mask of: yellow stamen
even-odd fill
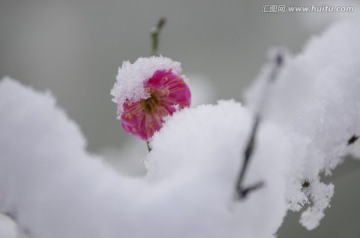
[[[132,114],[128,113],[125,115],[125,118],[130,119],[132,118]]]

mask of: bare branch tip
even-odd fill
[[[166,18],[165,17],[161,17],[158,22],[157,24],[157,28],[160,29],[162,29],[166,23]]]

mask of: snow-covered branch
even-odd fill
[[[310,230],[319,225],[319,221],[324,215],[324,209],[328,207],[335,188],[332,184],[325,184],[320,181],[320,174],[331,175],[332,170],[343,161],[345,155],[352,154],[359,158],[360,147],[356,139],[360,132],[360,97],[358,92],[360,88],[360,70],[358,66],[360,62],[360,48],[357,42],[360,38],[360,30],[356,27],[357,21],[338,23],[319,37],[314,37],[306,46],[304,52],[293,58],[289,57],[288,63],[273,88],[273,95],[268,104],[268,111],[267,120],[281,126],[288,136],[289,141],[297,147],[291,163],[291,169],[286,179],[288,183],[287,199],[291,210],[299,211],[305,203],[313,202],[311,206],[304,211],[301,218],[301,223]],[[247,93],[247,101],[253,108],[260,95],[261,89],[265,83],[264,76],[260,75],[257,81]]]
[[[266,186],[248,194],[247,199],[239,201],[233,200],[234,188],[242,163],[240,159],[246,149],[253,119],[256,114],[271,67],[267,65],[251,88],[246,93],[246,107],[234,101],[220,101],[215,105],[202,105],[192,108],[185,108],[167,119],[161,130],[152,137],[152,150],[146,158],[147,175],[143,178],[132,178],[119,174],[98,156],[88,153],[85,148],[86,143],[79,129],[57,105],[51,93],[41,93],[7,78],[0,81],[0,211],[16,213],[16,221],[28,230],[34,238],[91,238],[196,237],[219,238],[228,237],[267,238],[275,235],[289,209],[298,211],[311,200],[311,206],[304,211],[301,218],[302,224],[311,230],[318,225],[334,191],[333,185],[321,183],[320,174],[331,175],[331,171],[342,162],[345,155],[350,153],[360,158],[360,146],[357,139],[360,134],[360,51],[358,22],[345,22],[334,26],[321,36],[311,40],[302,53],[294,57],[287,56],[286,63],[274,82],[261,119],[262,123],[256,134],[256,147],[242,183],[245,188],[263,180]]]

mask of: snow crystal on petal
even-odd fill
[[[132,64],[128,61],[124,61],[121,67],[119,68],[115,83],[111,92],[112,97],[113,95],[113,101],[118,104],[118,116],[122,113],[124,104],[127,99],[130,102],[138,101],[149,97],[149,93],[145,90],[144,85],[145,80],[149,79],[156,71],[161,70],[170,70],[177,75],[181,75],[181,66],[179,62],[174,61],[169,58],[161,56],[146,57],[139,58]]]

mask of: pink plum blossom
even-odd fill
[[[142,139],[147,140],[152,137],[155,132],[160,130],[164,121],[164,117],[171,115],[178,109],[182,109],[189,106],[191,101],[191,94],[189,89],[182,76],[175,73],[170,69],[166,70],[158,70],[154,72],[152,76],[143,82],[143,86],[149,97],[134,101],[126,100],[123,105],[119,105],[123,108],[120,117],[122,125],[125,131]]]

